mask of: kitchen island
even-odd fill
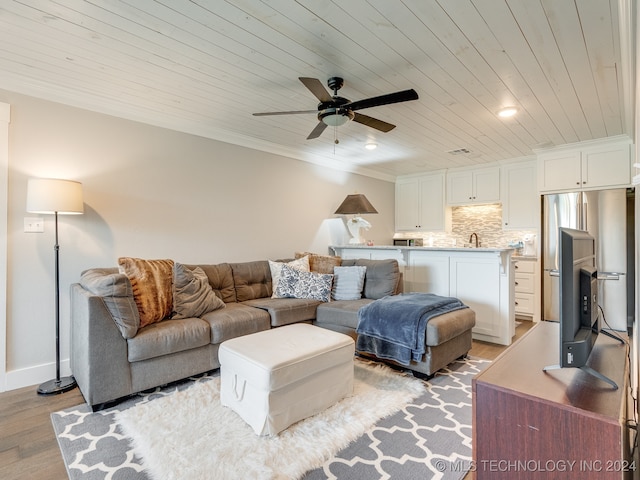
[[[345,245],[329,247],[331,253],[346,259],[362,258],[373,259],[396,259],[404,276],[404,291],[433,293],[443,296],[450,296],[458,298],[476,312],[476,325],[472,331],[474,339],[510,346],[515,330],[515,308],[514,271],[511,259],[514,249],[508,248],[476,248]]]

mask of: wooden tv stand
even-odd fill
[[[516,343],[510,347],[473,380],[473,465],[476,479],[535,479],[539,478],[590,479],[598,480],[631,478],[633,469],[637,468],[629,457],[629,436],[626,426],[628,373],[627,346],[605,335],[599,335],[589,360],[589,366],[615,382],[619,387],[616,391],[607,383],[579,369],[568,368],[544,372],[543,367],[558,363],[559,347],[559,324],[543,321],[534,327]]]

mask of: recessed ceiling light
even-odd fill
[[[378,146],[377,143],[370,142],[365,144],[365,148],[368,150],[375,150],[377,147]]]
[[[518,111],[519,110],[515,107],[506,107],[499,110],[498,115],[501,117],[505,117],[503,118],[514,116]]]

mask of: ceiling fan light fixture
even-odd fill
[[[508,118],[514,116],[518,111],[517,107],[512,106],[508,106],[510,107],[505,107],[499,110],[497,115],[503,118]]]
[[[338,127],[343,125],[353,118],[354,116],[353,112],[345,109],[340,109],[330,108],[320,112],[318,116],[320,121],[331,127]]]
[[[336,114],[332,114],[326,116],[322,118],[322,120],[326,125],[336,127],[344,125],[349,120],[348,117],[343,116],[343,115]]]

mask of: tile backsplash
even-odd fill
[[[468,244],[472,233],[477,233],[481,247],[498,248],[508,247],[509,243],[519,241],[527,234],[537,234],[537,230],[510,230],[504,231],[502,227],[502,208],[500,204],[491,204],[489,205],[476,205],[452,207],[452,225],[451,232],[403,232],[395,234],[395,238],[422,238],[424,246],[445,247],[464,247]]]

